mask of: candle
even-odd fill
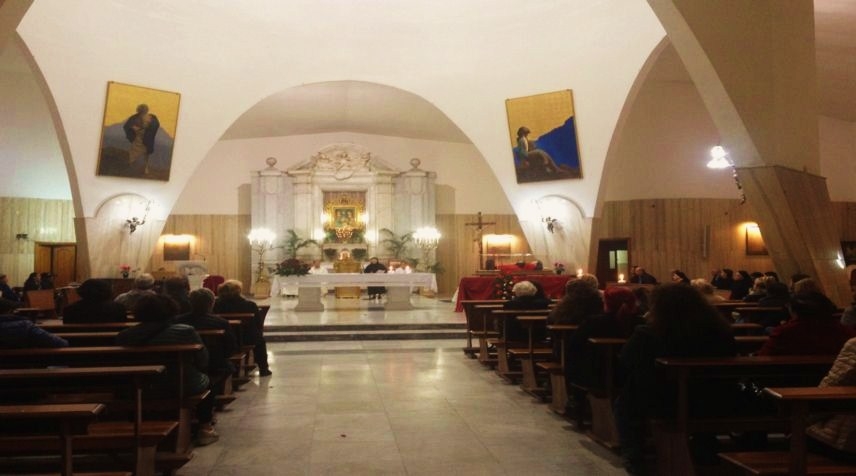
[[[620,283],[624,283],[625,281],[625,275],[623,274],[619,274],[618,277],[618,282]]]
[[[584,272],[582,268],[578,268],[580,269],[577,269],[577,277],[583,277],[581,276],[585,273]]]

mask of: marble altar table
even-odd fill
[[[406,310],[413,309],[410,299],[411,288],[417,286],[425,287],[437,291],[436,276],[432,273],[408,273],[404,274],[392,273],[370,273],[366,274],[354,273],[330,273],[328,274],[313,274],[301,276],[275,276],[273,289],[277,290],[285,286],[297,286],[299,290],[298,295],[298,301],[295,311],[321,311],[325,309],[321,299],[321,288],[339,286],[382,286],[387,288],[387,300],[384,307],[388,310]]]

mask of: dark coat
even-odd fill
[[[197,330],[204,330],[208,329],[221,330],[225,331],[224,342],[224,347],[218,350],[216,355],[213,349],[209,349],[210,353],[209,358],[210,358],[209,369],[215,372],[222,371],[229,371],[233,370],[229,357],[238,351],[237,339],[229,322],[222,318],[208,314],[200,315],[195,315],[191,313],[187,313],[179,316],[175,319],[176,323],[189,325]]]
[[[91,323],[114,322],[124,322],[127,320],[125,306],[113,301],[93,302],[85,299],[72,304],[63,308],[63,323]]]
[[[200,337],[192,327],[184,324],[180,324],[157,322],[143,322],[134,327],[121,331],[117,336],[116,341],[118,345],[125,346],[184,344],[203,344],[203,348],[195,355],[193,365],[185,366],[184,383],[189,394],[198,394],[209,387],[210,381],[204,371],[208,366],[209,355]],[[171,368],[167,371],[173,376],[178,369]]]
[[[68,342],[36,326],[27,318],[14,315],[0,315],[0,348],[6,349],[29,348],[47,348],[68,347]]]

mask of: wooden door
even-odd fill
[[[39,273],[46,272],[54,274],[54,287],[63,287],[76,280],[76,243],[41,243],[37,242],[35,245],[35,254],[34,271]]]
[[[615,282],[619,280],[619,275],[623,274],[625,280],[630,281],[629,261],[629,239],[626,238],[622,239],[599,239],[597,261],[597,268],[596,275],[603,288],[609,282]]]

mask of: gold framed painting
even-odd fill
[[[179,93],[120,83],[112,81],[108,83],[97,170],[97,175],[168,181],[170,176],[173,148],[176,135],[180,100]]]
[[[559,91],[506,100],[506,105],[508,124],[517,182],[522,183],[581,178],[582,177],[573,94],[571,90]]]
[[[357,207],[353,206],[332,206],[332,214],[333,228],[339,229],[344,228],[358,228],[358,220]]]

